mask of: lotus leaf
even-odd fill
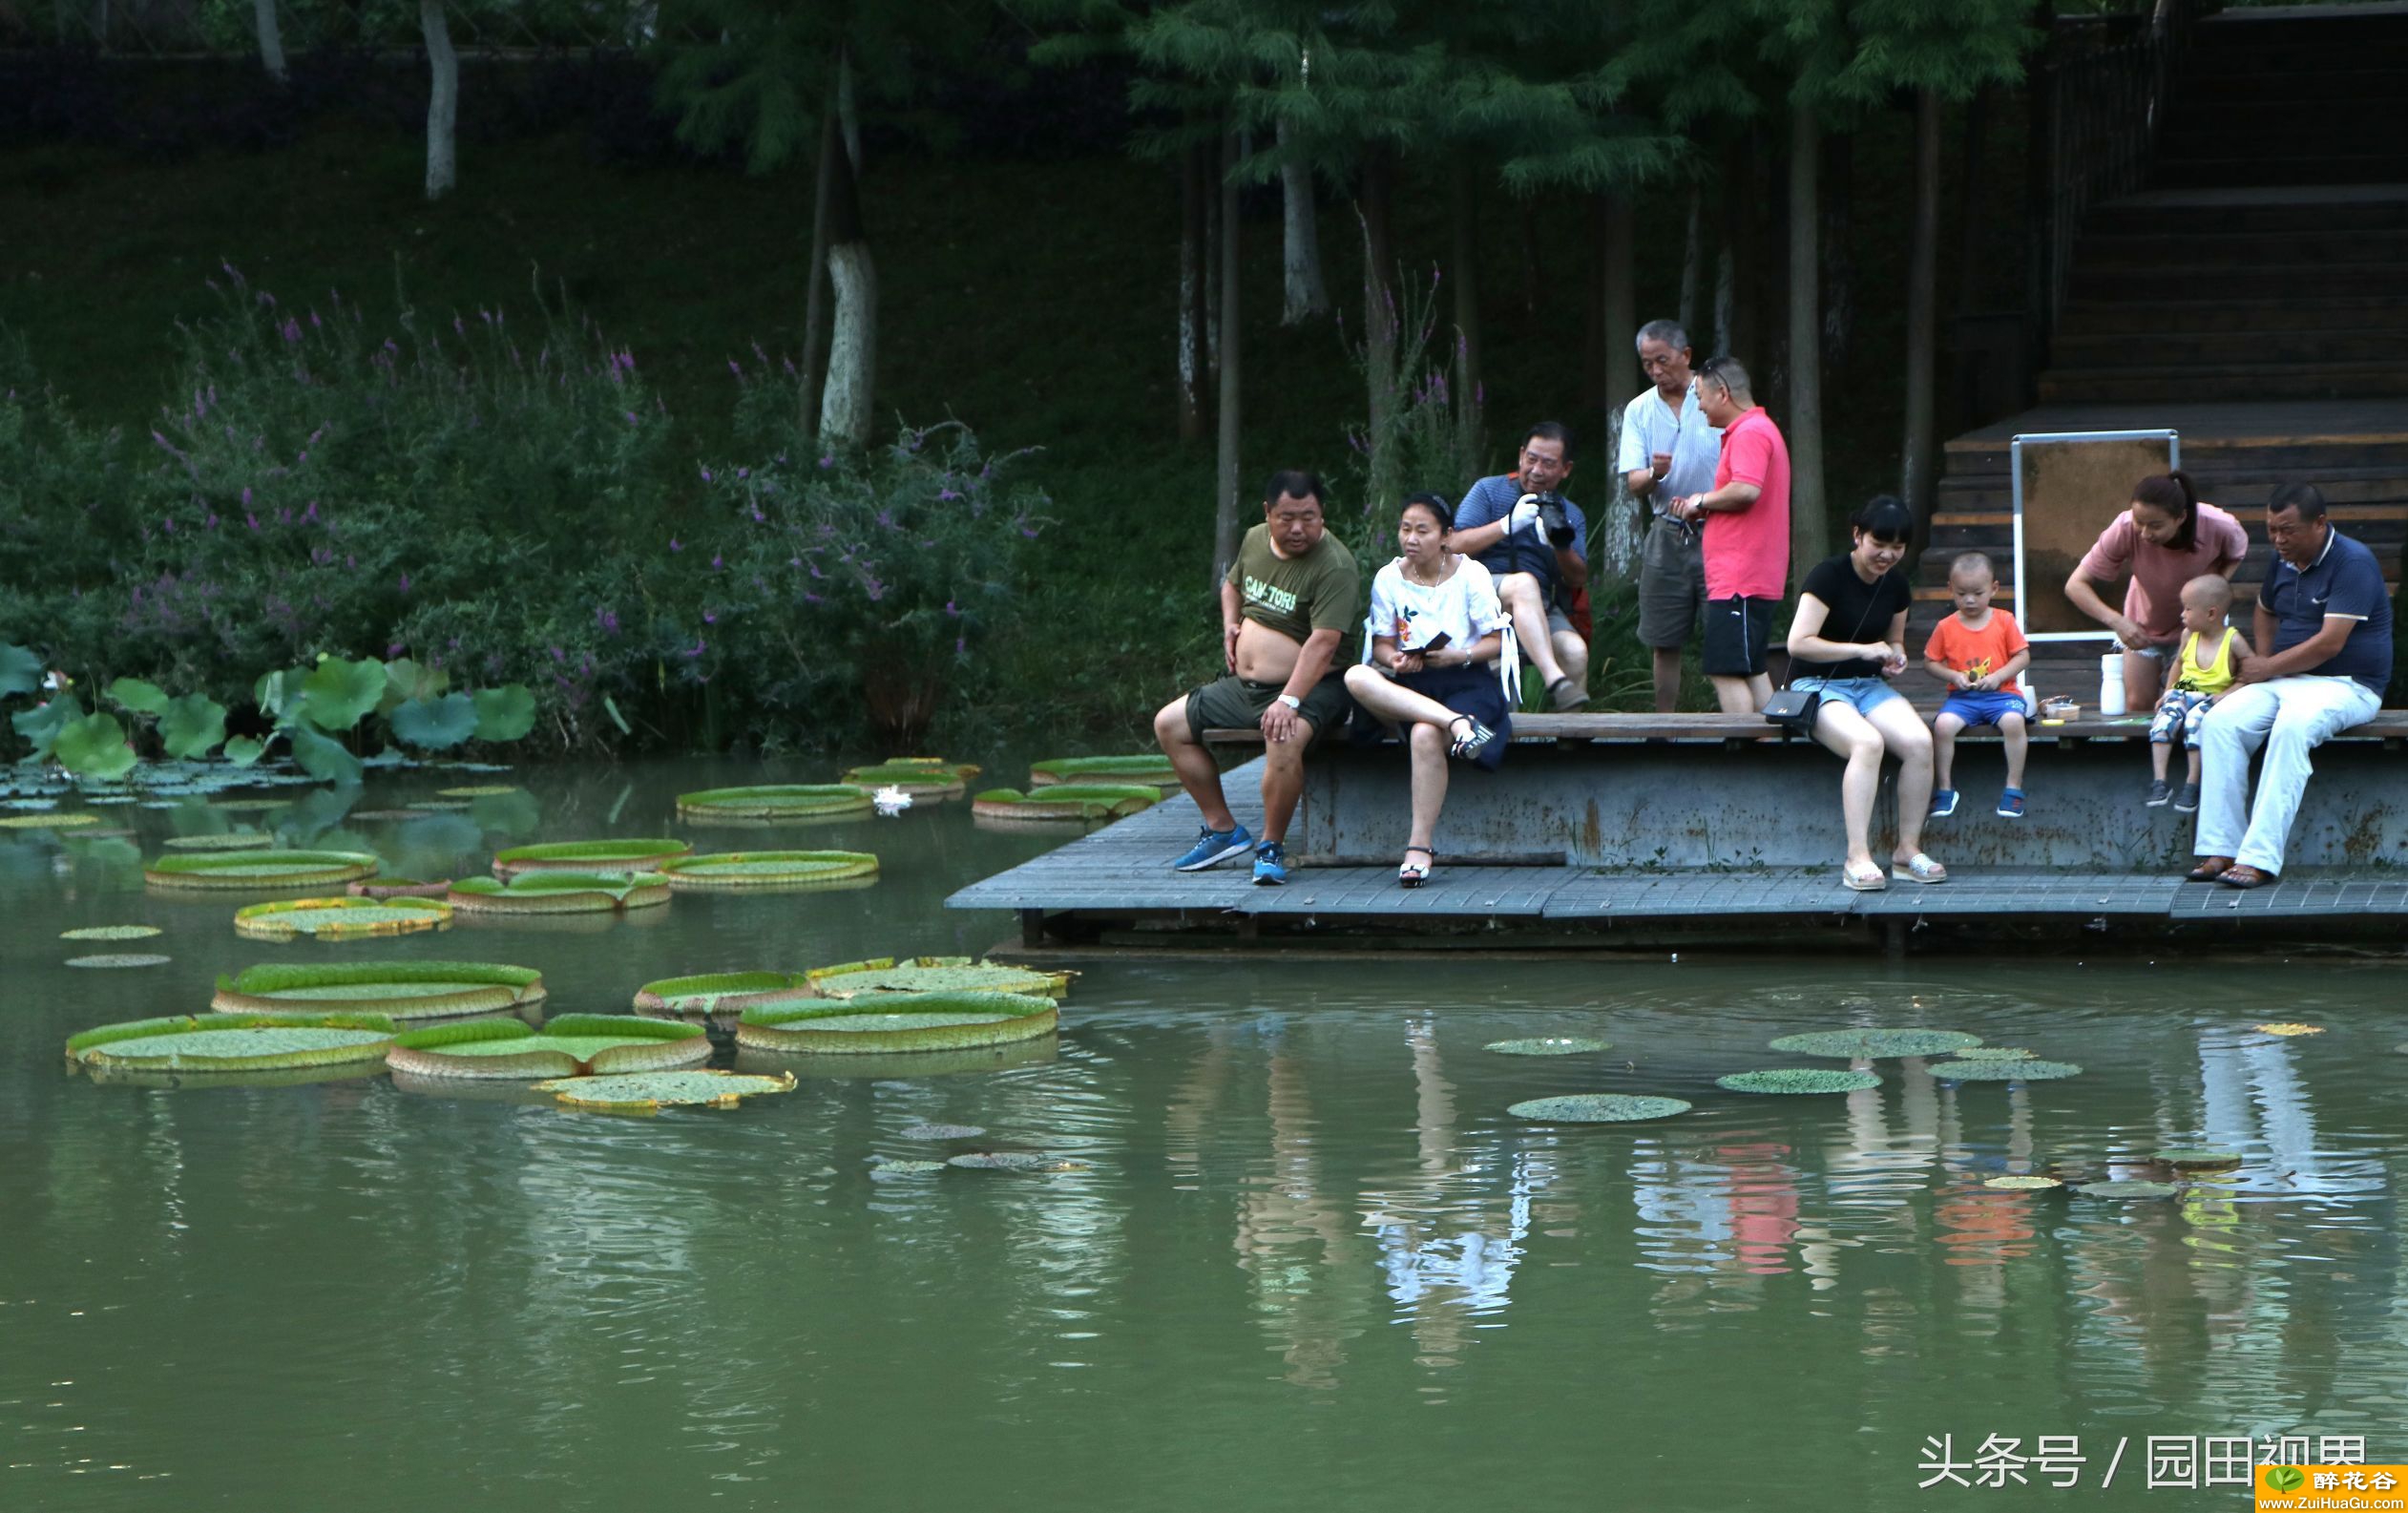
[[[1133,755],[1055,759],[1032,764],[1030,783],[1032,789],[1070,784],[1144,785],[1165,789],[1177,786],[1178,778],[1167,758],[1158,753]]]
[[[823,998],[845,998],[867,993],[994,993],[1062,997],[1075,974],[1066,970],[1050,972],[956,956],[924,956],[911,959],[876,958],[812,969],[805,975]]]
[[[45,671],[42,660],[27,648],[8,642],[0,642],[0,699],[33,693],[41,686]]]
[[[72,940],[126,940],[156,937],[163,933],[159,927],[145,925],[108,925],[76,928],[62,932],[60,938]]]
[[[699,1064],[710,1057],[710,1040],[699,1027],[620,1016],[567,1015],[555,1018],[534,1032],[518,1019],[477,1019],[404,1033],[396,1038],[387,1061],[394,1071],[420,1077],[511,1078],[520,1080],[655,1071]]]
[[[936,759],[906,759],[848,769],[842,774],[842,784],[869,788],[895,788],[915,797],[952,797],[962,793],[969,779],[977,776],[980,770],[976,766],[946,764]]]
[[[225,757],[238,767],[249,767],[258,762],[265,752],[265,742],[251,737],[237,737],[228,740],[225,745]]]
[[[878,872],[878,858],[869,853],[837,851],[780,851],[693,855],[663,862],[659,869],[674,890],[684,891],[734,891],[819,885],[872,877]]]
[[[523,684],[512,684],[479,691],[472,696],[476,714],[475,737],[480,740],[496,743],[516,741],[526,736],[533,728],[536,714],[536,705],[532,692]]]
[[[634,1006],[639,1013],[707,1017],[731,1023],[746,1010],[809,999],[817,996],[802,975],[762,971],[695,975],[642,984],[635,996]]]
[[[2324,1026],[2288,1021],[2256,1024],[2253,1028],[2257,1033],[2279,1037],[2296,1037],[2324,1033]]]
[[[380,1060],[394,1035],[391,1022],[372,1015],[260,1016],[235,1022],[186,1016],[164,1018],[96,1027],[68,1040],[68,1057],[83,1064],[168,1071],[229,1071],[324,1066]]]
[[[1051,998],[990,992],[869,994],[853,998],[752,1008],[744,1011],[736,1032],[741,1048],[785,1053],[866,1054],[905,1051],[949,1051],[1038,1038],[1055,1033],[1058,1016]]]
[[[178,836],[167,839],[163,845],[173,849],[201,851],[222,851],[262,850],[275,846],[275,836],[262,832],[250,831]]]
[[[449,749],[467,741],[476,731],[477,716],[473,701],[466,694],[454,692],[429,699],[411,699],[393,705],[387,713],[387,723],[394,736],[407,744],[428,750]]]
[[[824,816],[866,811],[873,806],[869,790],[848,785],[820,786],[764,786],[704,790],[681,795],[676,802],[680,813],[692,819],[766,819]]]
[[[546,999],[541,975],[528,968],[492,963],[409,960],[307,964],[260,964],[232,977],[220,977],[212,1009],[222,1013],[295,1012],[300,1006],[339,1003],[351,1010],[377,1013],[396,1020],[530,1009]]]
[[[1986,1179],[1983,1187],[2002,1190],[2041,1190],[2063,1187],[2063,1183],[2059,1178],[2038,1175],[2000,1175]]]
[[[1952,1060],[1934,1062],[1930,1069],[1934,1077],[1950,1082],[1984,1081],[2000,1082],[2026,1082],[2059,1080],[2080,1075],[2083,1068],[2077,1065],[2037,1059],[2020,1059],[1989,1061]]]
[[[115,779],[133,769],[138,759],[125,737],[123,726],[113,715],[97,713],[67,724],[57,732],[50,754],[68,771],[81,777]]]
[[[63,813],[0,816],[0,828],[14,830],[67,829],[95,825],[99,823],[100,816],[79,811]]]
[[[1786,1053],[1847,1060],[1924,1057],[1950,1053],[1980,1045],[1980,1038],[1959,1032],[1919,1029],[1867,1028],[1811,1032],[1783,1037],[1770,1041],[1770,1049]]]
[[[1028,795],[1010,788],[989,789],[974,796],[973,814],[989,819],[1016,820],[1088,820],[1117,818],[1141,811],[1161,801],[1161,790],[1150,787],[1126,785],[1059,784]]]
[[[562,1103],[576,1107],[621,1113],[652,1113],[668,1106],[734,1106],[744,1097],[792,1091],[797,1082],[790,1073],[769,1076],[713,1070],[686,1070],[564,1079],[536,1083],[538,1090],[555,1092]]]
[[[126,953],[85,956],[70,958],[64,964],[70,968],[101,969],[136,968],[166,964],[173,959],[169,956],[154,954]]]
[[[252,905],[236,913],[236,933],[257,940],[284,941],[304,935],[325,939],[351,939],[416,933],[447,927],[451,920],[451,907],[440,900],[402,898],[380,900],[343,898],[307,898]]]
[[[869,1176],[874,1181],[892,1180],[899,1177],[929,1174],[944,1170],[948,1164],[940,1161],[877,1158]]]
[[[2083,1184],[2074,1189],[2078,1196],[2122,1199],[2153,1199],[2177,1196],[2181,1190],[2178,1185],[2138,1180],[2113,1180]]]
[[[664,905],[671,895],[666,880],[656,873],[597,873],[567,872],[536,872],[518,874],[505,883],[485,877],[455,880],[445,899],[454,909],[474,913],[570,914],[611,912]]]
[[[496,853],[492,866],[496,877],[506,878],[521,872],[549,870],[602,872],[660,871],[657,863],[692,854],[691,843],[671,839],[639,839],[548,843],[507,849]]]
[[[1573,1037],[1551,1037],[1547,1038],[1505,1040],[1488,1043],[1482,1048],[1493,1053],[1518,1056],[1560,1056],[1599,1052],[1610,1048],[1610,1042],[1602,1040]]]
[[[1717,1077],[1716,1085],[1727,1090],[1756,1094],[1826,1094],[1860,1091],[1879,1085],[1880,1079],[1873,1072],[1843,1069],[1813,1068],[1751,1071]]]
[[[950,1158],[945,1165],[969,1169],[984,1169],[1029,1173],[1086,1169],[1087,1164],[1034,1152],[985,1152],[959,1155]]]
[[[372,853],[333,851],[266,851],[208,854],[163,856],[146,864],[144,878],[150,885],[169,889],[241,890],[332,886],[375,874],[381,863]]]
[[[2158,1150],[2153,1159],[2162,1164],[2188,1170],[2217,1170],[2241,1166],[2244,1158],[2240,1153],[2227,1150],[2193,1147],[2178,1147]]]
[[[449,687],[450,674],[443,669],[422,665],[412,659],[405,657],[385,662],[387,686],[379,704],[379,711],[387,714],[407,703],[433,700],[443,695]]]
[[[982,1126],[929,1123],[910,1125],[897,1131],[897,1137],[908,1140],[945,1141],[975,1138],[987,1132]]]
[[[2007,1061],[2031,1059],[2034,1053],[2027,1049],[2012,1047],[1971,1046],[1953,1053],[1960,1061]]]
[[[387,673],[382,662],[371,660],[351,661],[330,656],[322,658],[300,683],[300,713],[322,732],[347,731],[377,707],[387,688]]]
[[[338,741],[304,723],[295,723],[283,730],[292,746],[294,759],[310,776],[320,781],[350,786],[360,783],[364,769],[361,761]]]
[[[157,716],[164,712],[170,702],[169,695],[156,683],[129,677],[119,677],[111,683],[106,691],[109,700],[132,713]]]
[[[226,739],[226,707],[203,694],[191,693],[168,702],[160,712],[157,730],[167,756],[183,761],[203,756]]]
[[[1581,1094],[1536,1099],[1510,1104],[1506,1112],[1520,1119],[1557,1123],[1612,1123],[1644,1121],[1668,1117],[1688,1111],[1694,1105],[1683,1100],[1665,1097],[1609,1094]]]

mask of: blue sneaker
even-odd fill
[[[1958,795],[1956,789],[1938,789],[1933,793],[1927,818],[1944,818],[1952,816],[1957,809]]]
[[[2017,819],[2024,817],[2026,805],[2026,797],[2022,789],[2007,787],[1999,802],[1996,812],[2000,817]]]
[[[1256,849],[1253,870],[1253,883],[1258,886],[1281,886],[1288,880],[1288,871],[1286,863],[1284,844],[1278,842],[1265,842]]]
[[[1171,865],[1176,871],[1192,872],[1209,868],[1224,860],[1252,850],[1254,845],[1253,839],[1241,824],[1226,831],[1216,831],[1207,826],[1201,828],[1197,842],[1187,852]]]

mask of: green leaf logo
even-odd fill
[[[2271,1491],[2286,1493],[2296,1491],[2306,1483],[2307,1476],[2303,1470],[2294,1466],[2275,1465],[2267,1467],[2264,1477],[2265,1485]]]

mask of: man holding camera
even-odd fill
[[[1554,708],[1568,711],[1587,704],[1588,644],[1575,630],[1561,603],[1587,583],[1584,516],[1579,507],[1559,494],[1572,471],[1570,431],[1559,422],[1545,421],[1529,427],[1519,452],[1519,472],[1482,479],[1472,486],[1456,508],[1450,548],[1477,559],[1490,570],[1523,655],[1539,671]]]
[[[1696,389],[1706,418],[1723,431],[1723,440],[1712,491],[1671,501],[1674,518],[1701,524],[1707,599],[1702,661],[1724,713],[1759,713],[1771,697],[1766,656],[1770,624],[1786,594],[1789,563],[1790,469],[1785,439],[1767,412],[1752,400],[1749,375],[1734,358],[1710,358],[1697,371]]]
[[[1701,530],[1670,515],[1669,502],[1711,490],[1723,433],[1706,418],[1696,392],[1687,333],[1675,320],[1654,320],[1640,328],[1636,340],[1638,357],[1651,386],[1628,403],[1623,413],[1618,465],[1633,496],[1652,504],[1654,518],[1644,543],[1639,578],[1639,639],[1651,649],[1655,707],[1660,714],[1675,710],[1682,680],[1682,653],[1707,599]]]

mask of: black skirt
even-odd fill
[[[1501,765],[1511,735],[1510,715],[1495,662],[1424,670],[1418,674],[1400,675],[1394,680],[1399,686],[1418,693],[1488,726],[1496,735],[1474,759],[1476,765],[1493,772]],[[1458,726],[1449,732],[1450,740],[1462,729]]]

